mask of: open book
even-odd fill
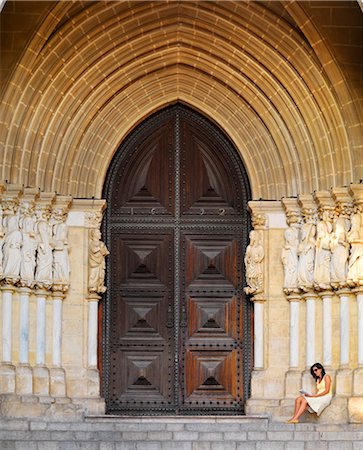
[[[311,395],[310,392],[307,391],[303,389],[300,389],[299,392],[304,395]]]

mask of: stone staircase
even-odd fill
[[[274,422],[263,416],[219,417],[212,416],[206,417],[137,417],[93,416],[77,421],[70,421],[7,419],[0,419],[0,450],[179,450],[363,450],[363,424],[346,425],[301,423],[296,425]]]

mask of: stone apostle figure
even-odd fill
[[[20,275],[21,257],[22,235],[19,229],[18,216],[16,215],[10,215],[5,218],[6,230],[3,248],[3,273],[2,278],[6,280],[7,283],[16,283],[19,279]]]
[[[52,240],[53,254],[53,285],[62,290],[66,290],[69,286],[70,278],[69,250],[68,243],[68,228],[64,220],[65,216],[62,211],[57,211],[54,216],[55,222],[53,226],[53,236]]]
[[[341,288],[346,286],[347,280],[349,250],[350,246],[347,239],[347,234],[350,228],[350,220],[346,217],[338,217],[335,221],[333,227],[333,232],[331,242],[331,249],[332,253],[331,262],[331,283],[334,288]]]
[[[36,225],[38,246],[37,247],[37,251],[36,272],[35,277],[36,283],[39,288],[43,288],[50,289],[52,285],[52,269],[53,259],[51,242],[52,238],[52,229],[50,224],[46,218],[40,213],[41,216],[38,221]]]
[[[298,292],[298,257],[299,235],[299,227],[297,223],[293,223],[285,231],[285,245],[282,251],[281,257],[284,268],[284,291],[288,294],[294,292]]]
[[[314,224],[310,222],[307,222],[302,225],[301,232],[301,238],[298,249],[299,258],[298,271],[298,285],[302,290],[307,291],[313,287],[314,260],[315,254],[315,235],[316,229]]]
[[[2,210],[0,207],[0,280],[1,280],[3,272],[3,250],[4,238],[5,234],[3,224],[3,217]]]
[[[262,243],[262,234],[261,230],[252,230],[249,235],[250,239],[250,243],[247,248],[244,261],[246,268],[246,279],[248,287],[244,289],[246,293],[254,295],[263,292],[263,267],[262,263],[264,258],[264,251]]]
[[[106,291],[106,287],[104,286],[105,272],[105,258],[109,253],[109,252],[106,246],[101,240],[101,235],[100,230],[96,229],[90,229],[89,254],[89,259],[88,257],[89,265],[89,284],[88,288],[90,293],[103,293]]]
[[[317,224],[316,231],[316,250],[315,255],[314,278],[314,287],[319,290],[330,289],[330,277],[331,255],[331,248],[330,250],[332,228],[331,215],[330,211],[324,209],[321,219]]]
[[[32,209],[25,206],[21,208],[21,213],[20,226],[22,234],[22,244],[20,276],[22,285],[28,287],[32,287],[34,283],[36,260],[36,254],[37,242],[34,228],[35,226],[35,218]]]
[[[348,234],[348,240],[351,246],[349,262],[348,267],[348,274],[347,279],[349,286],[353,287],[363,285],[363,204],[358,204],[360,205],[356,205],[354,214],[351,217],[351,228]]]

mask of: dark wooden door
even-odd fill
[[[135,129],[120,148],[111,165],[105,187],[108,206],[103,229],[110,252],[107,264],[107,290],[103,310],[102,358],[103,388],[108,413],[116,414],[211,413],[221,414],[242,413],[249,391],[249,380],[252,358],[251,309],[243,294],[244,280],[243,258],[249,229],[246,207],[249,196],[248,179],[234,148],[217,127],[194,111],[182,105],[175,105],[152,116]]]

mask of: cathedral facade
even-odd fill
[[[267,414],[279,420],[288,416],[300,388],[313,389],[310,366],[319,361],[333,378],[334,394],[331,406],[317,419],[322,422],[363,423],[363,166],[362,49],[363,17],[360,2],[240,1],[174,1],[130,1],[5,2],[1,14],[2,46],[0,136],[0,268],[1,294],[0,375],[1,415],[5,417],[77,417],[84,414],[184,415]]]

